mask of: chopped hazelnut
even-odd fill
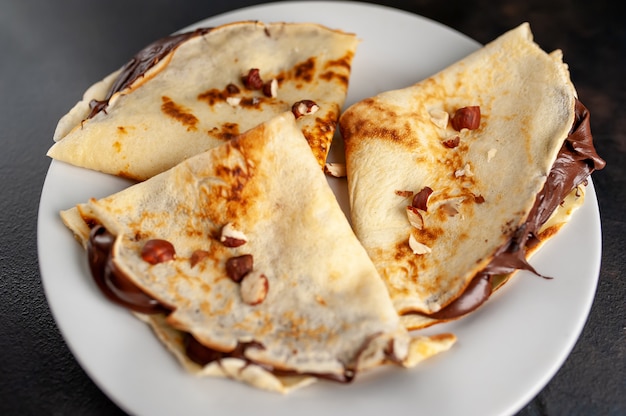
[[[464,167],[461,169],[456,170],[454,174],[456,178],[464,176],[470,177],[473,176],[473,172],[471,171],[471,167],[469,163],[466,163]]]
[[[141,252],[141,256],[143,260],[153,265],[175,259],[176,254],[174,246],[169,241],[161,239],[151,239],[146,242],[142,248]]]
[[[262,90],[265,96],[272,98],[277,96],[278,88],[278,83],[276,79],[275,78],[268,82],[263,85]]]
[[[419,191],[413,198],[412,202],[412,206],[423,211],[427,211],[428,207],[428,200],[431,195],[433,191],[430,187],[426,186]]]
[[[413,235],[412,233],[409,237],[409,245],[413,252],[415,254],[419,255],[431,253],[432,251],[429,247],[417,241]]]
[[[450,120],[453,128],[457,131],[461,131],[463,129],[473,130],[478,128],[480,124],[481,114],[479,106],[466,106],[458,109]]]
[[[228,223],[222,227],[220,238],[220,242],[227,247],[238,247],[246,243],[247,239],[246,235],[242,232],[234,228],[233,223]]]
[[[242,76],[242,81],[245,86],[250,89],[258,90],[263,88],[263,82],[260,76],[260,72],[258,68],[251,68],[248,73]]]
[[[195,265],[202,261],[202,260],[210,255],[209,251],[198,249],[193,252],[190,259],[190,264],[191,268],[195,267]]]
[[[232,83],[229,83],[226,87],[226,91],[230,94],[236,94],[240,93],[240,90],[238,86]]]
[[[265,275],[257,271],[253,271],[245,276],[241,282],[240,289],[240,293],[244,302],[250,305],[256,305],[264,301],[267,295],[269,288],[269,281]]]
[[[240,106],[239,105],[242,99],[241,97],[230,97],[230,96],[226,98],[226,102],[230,105],[234,107]]]
[[[324,172],[329,175],[338,178],[345,177],[346,175],[346,168],[345,164],[341,163],[331,162],[329,162],[325,164],[324,168]]]
[[[460,136],[459,138],[458,134],[447,139],[442,142],[445,147],[450,148],[456,148],[460,143]]]
[[[245,276],[253,270],[253,256],[250,254],[244,254],[244,255],[232,257],[227,260],[225,265],[226,269],[227,276],[235,282],[239,283]]]
[[[441,129],[446,129],[447,125],[448,125],[449,115],[446,111],[439,109],[434,109],[429,112],[431,122]]]
[[[294,103],[292,107],[292,111],[296,119],[301,117],[307,115],[313,114],[319,110],[319,106],[315,102],[311,100],[302,100]]]
[[[407,205],[406,210],[407,217],[411,226],[419,230],[423,229],[424,223],[424,222],[423,218],[418,209],[412,206],[408,206]]]

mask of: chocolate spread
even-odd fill
[[[203,35],[209,32],[212,28],[200,28],[193,31],[168,36],[154,42],[144,48],[122,67],[121,71],[103,101],[94,99],[90,103],[91,112],[87,117],[88,120],[93,117],[101,111],[106,111],[109,101],[114,94],[127,88],[146,73],[151,68],[183,42],[194,37]]]
[[[561,148],[553,165],[543,188],[537,195],[535,203],[526,220],[517,230],[510,241],[499,249],[487,267],[477,274],[461,296],[438,312],[426,316],[438,319],[452,319],[463,315],[475,309],[487,300],[492,291],[490,281],[492,276],[511,273],[517,270],[526,270],[539,275],[526,259],[526,250],[539,244],[538,231],[571,191],[584,182],[593,171],[603,169],[606,163],[597,153],[594,147],[590,126],[588,110],[580,101],[576,100],[574,124]]]
[[[96,225],[91,229],[87,247],[87,251],[90,270],[93,278],[101,291],[107,298],[116,303],[137,312],[148,314],[161,313],[169,313],[171,310],[143,292],[138,288],[117,268],[112,260],[112,250],[115,238],[110,232],[100,225]]]

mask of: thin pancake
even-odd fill
[[[59,121],[54,137],[56,142],[48,152],[50,157],[75,165],[138,180],[144,180],[177,164],[186,158],[211,148],[291,108],[299,100],[312,100],[320,107],[315,116],[297,121],[319,163],[323,166],[347,92],[352,60],[358,41],[354,35],[313,24],[238,22],[183,35],[177,35],[157,41],[143,50],[121,69],[89,88],[80,102]],[[266,90],[247,87],[241,78],[252,69],[258,69],[261,81],[268,86]],[[267,84],[274,78],[276,82],[275,97]]]
[[[347,172],[353,225],[357,234],[387,285],[396,309],[402,315],[416,313],[428,315],[438,312],[458,298],[476,275],[489,264],[498,250],[510,241],[526,219],[574,122],[576,94],[559,50],[547,55],[534,41],[528,24],[523,24],[470,55],[429,78],[404,89],[386,92],[353,105],[341,117],[340,126],[346,145]],[[478,129],[454,129],[451,122],[439,123],[441,114],[454,115],[459,108],[479,106],[481,116]],[[428,188],[433,191],[425,205],[414,207],[423,222],[413,226],[407,213],[413,197]]]
[[[62,213],[65,222],[82,241],[91,225],[100,224],[116,237],[112,251],[112,267],[122,272],[136,287],[172,311],[163,319],[156,315],[147,318],[160,336],[186,366],[198,369],[181,350],[181,333],[189,333],[206,348],[231,355],[209,363],[200,372],[237,378],[262,388],[287,392],[294,379],[283,382],[282,374],[296,375],[298,383],[308,383],[308,376],[349,380],[355,372],[392,361],[403,366],[411,366],[431,355],[450,347],[454,341],[453,334],[424,338],[411,338],[400,323],[384,285],[362,246],[358,242],[294,119],[289,111],[223,145],[186,160],[172,169],[106,198],[94,200]],[[143,251],[153,239],[167,240],[175,249],[175,259],[151,265]],[[249,254],[253,259],[253,268],[238,284],[227,270],[228,259]],[[266,278],[266,293],[251,303],[246,281]],[[227,238],[244,241],[244,245],[232,246]]]

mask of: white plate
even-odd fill
[[[103,197],[128,185],[127,181],[52,161],[44,184],[39,211],[38,236],[39,259],[45,291],[53,314],[71,350],[88,374],[111,399],[128,412],[139,415],[205,414],[290,415],[402,414],[439,415],[505,415],[515,413],[536,395],[561,366],[580,334],[593,300],[600,266],[601,239],[599,213],[593,184],[589,182],[586,202],[570,223],[532,259],[532,263],[541,273],[557,277],[548,281],[522,271],[476,313],[454,323],[427,329],[428,333],[452,330],[460,339],[452,350],[434,358],[411,370],[385,369],[362,375],[351,385],[322,382],[287,396],[263,392],[232,381],[219,379],[197,379],[185,373],[145,326],[126,311],[104,299],[90,278],[84,252],[60,221],[58,211],[93,197]],[[378,6],[344,2],[269,3],[228,13],[200,22],[207,27],[237,20],[256,19],[266,21],[310,21],[356,33],[362,40],[353,63],[353,70],[347,104],[388,89],[404,87],[428,76],[479,47],[477,43],[446,27],[416,15]]]

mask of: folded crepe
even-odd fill
[[[345,142],[348,187],[353,227],[386,284],[396,309],[408,328],[419,328],[461,316],[477,307],[514,271],[524,269],[537,273],[527,262],[527,257],[560,228],[583,201],[585,179],[594,170],[605,166],[593,149],[587,110],[579,103],[560,50],[547,54],[533,41],[529,25],[523,24],[429,78],[403,89],[385,92],[354,104],[340,117],[340,129]]]
[[[75,165],[137,180],[144,180],[175,165],[188,157],[209,149],[291,108],[294,103],[305,100],[316,104],[317,115],[297,121],[322,167],[325,161],[347,91],[352,61],[358,41],[355,35],[313,24],[285,23],[237,22],[217,27],[176,34],[157,41],[143,49],[124,66],[89,88],[82,99],[59,122],[54,135],[55,143],[48,152],[49,157]]]
[[[151,325],[187,369],[196,373],[230,377],[266,389],[284,392],[322,378],[348,382],[357,372],[391,362],[407,368],[451,346],[455,340],[454,334],[414,337],[404,329],[374,266],[354,234],[291,112],[287,112],[216,148],[190,158],[171,169],[101,200],[93,199],[61,213],[63,220],[87,249],[92,276],[109,299],[130,308]]]

